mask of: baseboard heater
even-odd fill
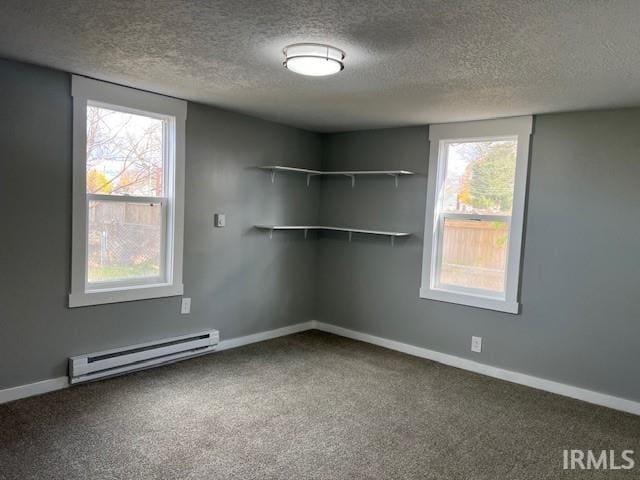
[[[213,351],[219,342],[219,332],[215,330],[176,337],[89,354],[77,356],[69,358],[69,376],[71,384],[79,383],[122,374],[133,371],[173,362]]]

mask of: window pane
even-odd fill
[[[441,259],[439,283],[486,290],[497,292],[504,292],[505,280],[506,257],[509,231],[507,221],[480,221],[445,218],[441,248]]]
[[[163,120],[151,117],[121,112],[100,107],[87,105],[87,193],[144,196],[163,196]]]
[[[510,215],[512,208],[516,160],[517,140],[505,140],[503,141],[492,141],[453,143],[446,144],[446,170],[442,202],[442,210],[446,212],[500,214]]]
[[[152,204],[131,203],[116,201],[89,201],[88,234],[88,282],[102,282],[160,276],[161,254],[162,208],[160,203]]]

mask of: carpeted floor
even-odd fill
[[[222,352],[156,369],[0,405],[0,479],[85,479],[226,479],[485,479],[490,480],[579,478],[640,478],[640,464],[632,471],[562,471],[562,449],[636,450],[636,463],[640,463],[640,418],[497,380],[321,332],[312,331]]]

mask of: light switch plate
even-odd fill
[[[471,351],[479,353],[482,351],[482,337],[472,336],[471,347]]]
[[[182,298],[181,307],[181,314],[189,314],[190,312],[191,302],[191,298]]]
[[[226,214],[222,213],[216,213],[214,216],[214,223],[215,227],[225,227],[226,223]]]

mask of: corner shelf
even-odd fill
[[[352,187],[355,187],[355,180],[356,176],[378,176],[385,175],[394,177],[396,189],[398,186],[398,178],[401,176],[412,175],[416,175],[416,172],[404,170],[382,170],[360,171],[325,171],[299,168],[273,165],[268,166],[258,166],[259,169],[267,170],[271,172],[271,178],[272,184],[275,180],[276,172],[285,172],[306,174],[307,178],[307,186],[309,186],[311,177],[316,176],[345,176],[351,178]]]
[[[305,238],[306,239],[309,230],[322,230],[347,232],[349,241],[351,242],[353,233],[389,236],[392,247],[396,237],[406,237],[411,235],[411,233],[403,232],[384,231],[361,229],[345,227],[326,226],[306,225],[255,225],[256,228],[263,230],[269,230],[269,235],[272,239],[274,230],[303,230]]]

